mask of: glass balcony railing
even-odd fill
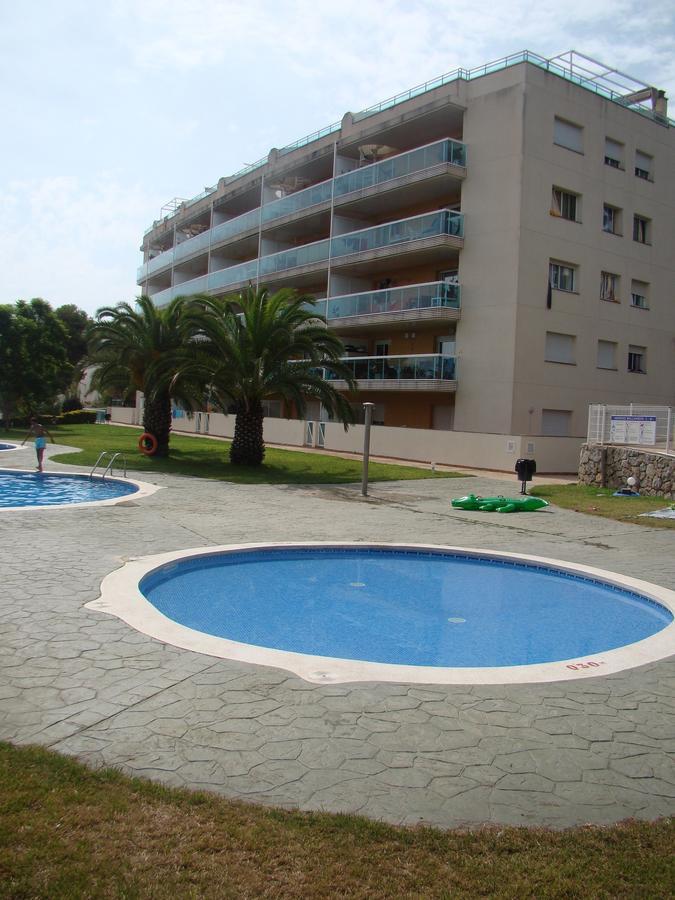
[[[254,209],[214,226],[211,230],[211,245],[214,246],[221,243],[230,238],[254,228],[258,228],[260,217],[260,208]]]
[[[140,283],[158,271],[171,267],[174,260],[174,249],[172,248],[161,253],[147,261],[138,268],[137,273],[137,283]]]
[[[151,298],[155,306],[163,306],[167,304],[177,296],[188,295],[205,292],[208,287],[208,276],[205,274],[165,289],[152,295]]]
[[[260,259],[260,275],[262,276],[276,273],[316,262],[328,260],[330,240],[327,239],[265,256]]]
[[[262,221],[265,223],[324,202],[331,199],[332,191],[332,181],[328,180],[266,204],[262,207]]]
[[[313,312],[325,318],[326,316],[326,307],[327,301],[324,299],[319,299],[312,303],[304,303],[302,308],[310,312]]]
[[[336,198],[344,195],[424,170],[443,163],[450,163],[460,166],[466,166],[466,146],[460,142],[449,139],[441,141],[407,152],[344,174],[336,178],[334,192]]]
[[[364,357],[350,357],[342,358],[342,362],[350,368],[353,376],[357,380],[436,380],[451,381],[455,380],[456,361],[455,357],[432,354],[423,355]],[[325,379],[331,381],[342,380],[336,375],[325,369]]]
[[[228,287],[237,283],[255,280],[257,278],[258,266],[258,261],[255,259],[223,269],[211,272],[208,277],[208,290],[216,290]]]
[[[375,314],[397,313],[406,311],[442,307],[459,309],[460,303],[460,285],[442,282],[428,283],[339,296],[328,299],[326,313],[328,320]]]
[[[208,230],[201,233],[176,244],[174,248],[174,260],[178,261],[201,251],[208,250],[210,243],[211,231]]]
[[[461,213],[444,210],[434,212],[374,227],[361,231],[351,232],[332,239],[331,255],[333,258],[395,245],[406,242],[445,234],[463,237],[463,217]]]

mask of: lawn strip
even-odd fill
[[[675,830],[672,821],[630,822],[607,828],[585,827],[560,832],[510,828],[444,832],[426,828],[402,829],[354,816],[290,812],[233,802],[208,794],[170,789],[110,770],[91,771],[76,761],[36,747],[17,748],[0,742],[0,897],[258,897],[291,898],[488,897],[668,897],[675,875],[672,853]]]
[[[642,516],[639,514],[666,508],[672,505],[672,501],[659,497],[613,497],[615,489],[577,484],[542,484],[528,490],[531,495],[543,498],[560,507],[621,522],[656,528],[675,528],[675,519],[662,519]]]
[[[281,484],[336,484],[361,482],[362,468],[360,457],[346,458],[326,454],[296,451],[267,447],[264,464],[259,467],[231,465],[229,461],[230,442],[174,433],[171,437],[170,456],[165,459],[145,456],[137,449],[141,429],[108,425],[61,425],[51,430],[57,443],[80,448],[82,452],[58,454],[53,458],[59,462],[91,468],[96,462],[101,451],[118,452],[125,454],[128,468],[138,473],[168,473],[248,484],[262,483]],[[370,461],[369,478],[370,482],[462,477],[462,473],[442,471]],[[23,438],[25,434],[14,431],[6,434],[7,439]]]

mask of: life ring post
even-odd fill
[[[138,443],[138,447],[141,453],[148,456],[152,456],[157,452],[158,442],[155,436],[145,431],[140,437]]]

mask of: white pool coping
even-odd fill
[[[161,486],[122,476],[108,476],[105,480],[99,475],[93,475],[92,480],[104,480],[132,484],[138,488],[135,492],[105,500],[43,505],[17,506],[0,506],[0,514],[7,512],[23,512],[53,510],[74,509],[87,507],[116,505],[126,501],[141,499],[149,496],[161,489]],[[58,472],[44,472],[50,477],[77,477],[85,479],[89,478],[88,473],[60,471]],[[0,468],[0,473],[9,473],[36,474],[36,469],[13,468]]]
[[[398,665],[309,655],[246,644],[200,632],[171,620],[154,607],[139,590],[140,580],[156,568],[176,561],[250,550],[296,548],[384,548],[392,550],[427,550],[462,554],[466,556],[532,563],[573,574],[590,577],[607,584],[633,591],[663,606],[675,615],[675,591],[641,580],[591,567],[537,556],[441,545],[344,542],[267,542],[204,547],[143,557],[129,562],[103,579],[99,598],[86,604],[87,608],[114,615],[142,633],[170,645],[215,657],[288,670],[309,682],[317,684],[334,684],[350,682],[389,682],[423,684],[509,684],[553,682],[609,675],[675,655],[675,620],[655,635],[634,643],[587,658],[570,659],[548,663],[505,667],[437,667]]]
[[[0,453],[4,453],[13,452],[19,450],[33,449],[33,444],[29,445],[16,444],[10,441],[5,441],[0,436],[0,445],[3,444],[10,445],[5,447],[0,446]]]

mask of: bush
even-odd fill
[[[68,412],[56,417],[55,424],[94,424],[96,421],[96,411],[79,409],[69,412]]]
[[[79,398],[75,395],[69,395],[64,398],[61,412],[64,414],[74,411],[82,410],[82,404]]]

